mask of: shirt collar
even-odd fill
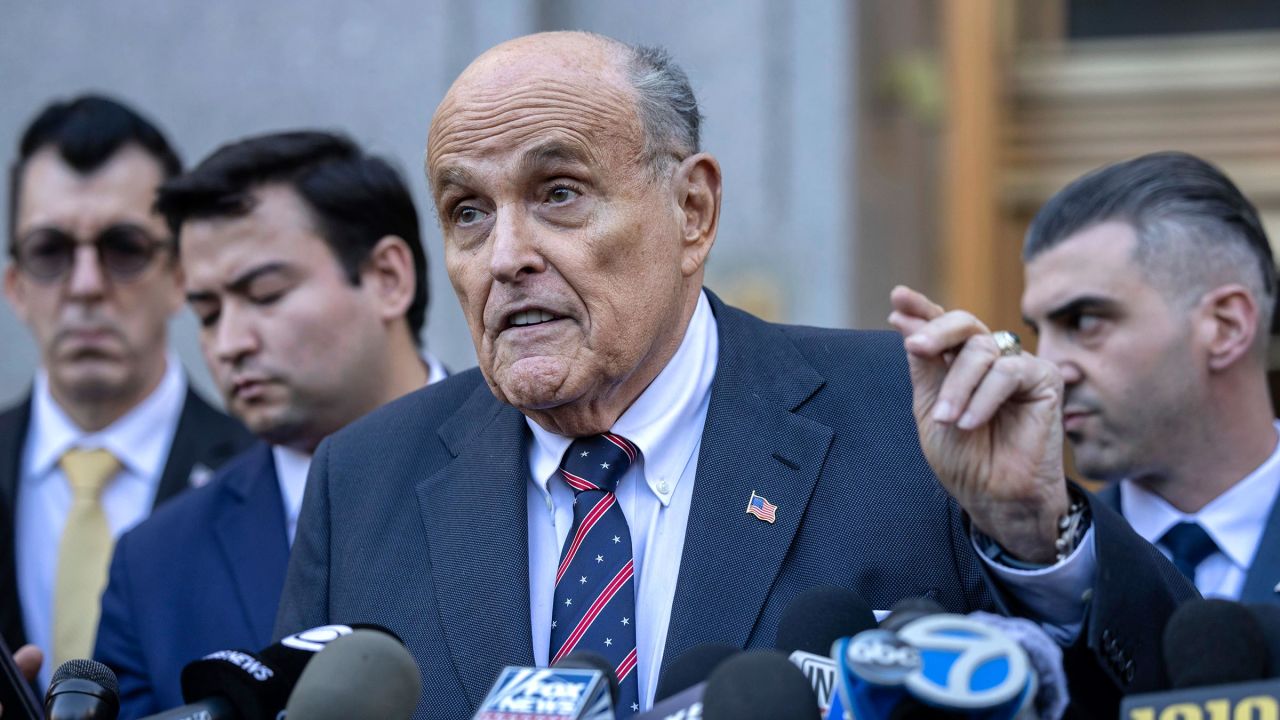
[[[158,482],[167,454],[167,450],[183,406],[187,389],[187,379],[176,356],[168,352],[165,359],[165,372],[158,386],[140,403],[110,425],[96,432],[87,432],[79,428],[52,396],[47,371],[42,368],[34,380],[32,412],[33,450],[28,467],[34,482],[46,477],[65,452],[72,449],[105,449],[111,452],[132,475]],[[170,432],[160,432],[158,428],[168,428]]]
[[[276,472],[281,491],[286,517],[286,526],[292,543],[294,529],[299,516],[312,455],[280,445],[273,445],[271,449]]]
[[[660,373],[613,425],[611,431],[628,439],[640,448],[642,476],[650,490],[666,505],[700,441],[718,359],[717,325],[705,293],[701,293],[679,348]],[[530,452],[530,468],[535,484],[542,493],[549,496],[548,481],[558,469],[560,461],[573,439],[551,433],[530,419],[525,419],[535,437]]]
[[[1197,513],[1182,513],[1156,494],[1129,480],[1122,481],[1120,491],[1122,512],[1138,534],[1154,544],[1175,524],[1186,521],[1199,523],[1233,564],[1242,570],[1247,570],[1251,565],[1263,532],[1280,488],[1280,444],[1270,456],[1255,470],[1209,503]],[[1280,422],[1275,422],[1276,431],[1280,434]]]
[[[428,351],[422,350],[421,356],[428,370],[428,376],[427,385],[433,384],[446,378],[448,374],[447,369],[440,360]]]

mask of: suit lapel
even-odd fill
[[[1122,515],[1122,511],[1120,497],[1120,482],[1109,482],[1094,494],[1099,499],[1109,508]]]
[[[282,497],[271,451],[268,445],[261,443],[249,451],[251,455],[239,471],[227,476],[227,481],[216,490],[224,495],[214,518],[214,532],[235,584],[235,593],[240,602],[249,626],[262,645],[269,643],[283,585],[289,552]]]
[[[694,492],[663,661],[664,667],[688,648],[704,642],[726,642],[746,647],[804,514],[833,437],[833,429],[792,412],[824,384],[819,375],[778,329],[724,305],[708,292],[716,316],[720,341],[718,366],[699,455]],[[774,524],[745,513],[753,491],[777,507]]]
[[[426,532],[434,592],[446,641],[456,670],[472,707],[479,706],[501,669],[507,664],[533,664],[530,616],[527,517],[528,472],[524,415],[494,399],[488,387],[482,383],[439,433],[454,457],[452,462],[418,484],[417,491],[423,525]]]
[[[1242,601],[1246,602],[1280,604],[1280,595],[1275,591],[1280,580],[1280,501],[1274,502],[1255,555],[1247,574],[1241,597]]]
[[[205,472],[210,472],[245,446],[251,438],[232,420],[223,416],[211,407],[192,390],[188,388],[167,460],[157,489],[155,501],[156,506],[191,486],[192,471],[201,463]]]
[[[0,633],[14,648],[25,643],[26,638],[19,598],[17,592],[16,562],[14,529],[16,524],[17,488],[30,420],[31,397],[29,394],[20,404],[0,415],[0,513],[5,516],[0,518],[0,599]]]
[[[0,415],[0,500],[7,502],[10,509],[16,508],[17,485],[20,474],[25,442],[29,428],[32,398],[29,394],[20,404]]]

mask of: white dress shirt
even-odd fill
[[[620,479],[616,494],[631,533],[635,569],[637,601],[637,674],[641,712],[652,706],[656,692],[695,483],[695,473],[718,357],[717,326],[705,294],[701,295],[680,347],[669,363],[610,429],[639,446],[642,458]],[[545,666],[548,661],[555,575],[562,547],[573,523],[573,493],[566,483],[552,480],[573,438],[557,436],[528,419],[534,440],[529,449],[531,480],[527,502],[532,642],[535,664]],[[1063,562],[1043,570],[1023,571],[996,564],[979,552],[984,561],[990,564],[1012,594],[1034,611],[1047,630],[1065,644],[1073,640],[1082,625],[1085,591],[1091,587],[1096,560],[1091,529],[1075,552]]]
[[[695,471],[718,358],[717,326],[708,301],[702,293],[681,344],[667,365],[610,429],[638,446],[642,456],[622,477],[615,493],[631,532],[638,603],[636,608],[637,676],[641,709],[649,708],[655,696],[693,493]],[[573,523],[573,492],[565,482],[552,480],[572,439],[556,435],[529,420],[534,439],[529,448],[531,483],[528,494],[528,509],[532,640],[536,665],[547,665],[556,571],[562,547]]]
[[[1218,546],[1218,551],[1210,555],[1196,568],[1195,585],[1203,596],[1238,600],[1280,489],[1280,444],[1258,468],[1195,513],[1183,513],[1155,494],[1138,484],[1128,480],[1120,481],[1120,500],[1122,513],[1137,533],[1155,545],[1171,527],[1180,522],[1195,522],[1201,525]],[[1168,557],[1169,551],[1157,543],[1157,547]],[[1280,422],[1276,422],[1276,431],[1280,434]]]
[[[105,485],[101,500],[108,525],[114,539],[146,517],[152,508],[186,396],[187,380],[176,355],[167,355],[165,373],[156,389],[128,413],[101,431],[90,433],[80,429],[52,397],[46,370],[38,371],[33,388],[30,427],[24,446],[15,515],[15,546],[20,549],[16,558],[19,595],[28,641],[41,648],[46,658],[52,657],[52,626],[59,544],[72,502],[72,491],[58,463],[63,453],[73,449],[107,449],[121,462],[122,470]],[[46,687],[53,669],[47,661],[40,669],[39,683]]]
[[[273,460],[282,496],[288,541],[291,547],[296,534],[296,528],[303,498],[312,455],[278,445],[272,447]],[[422,358],[428,370],[428,386],[447,377],[447,371],[443,364],[431,353],[423,351]]]

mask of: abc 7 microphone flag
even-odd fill
[[[895,707],[907,700],[981,720],[1010,720],[1036,717],[1035,700],[1038,683],[1027,654],[1017,642],[995,628],[961,615],[937,614],[917,619],[895,632],[881,629],[867,630],[855,636],[838,640],[832,649],[837,668],[837,703],[848,720],[891,717]]]

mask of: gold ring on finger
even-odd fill
[[[1002,357],[1019,355],[1022,351],[1022,347],[1018,335],[1009,331],[1001,330],[993,333],[992,337]]]

